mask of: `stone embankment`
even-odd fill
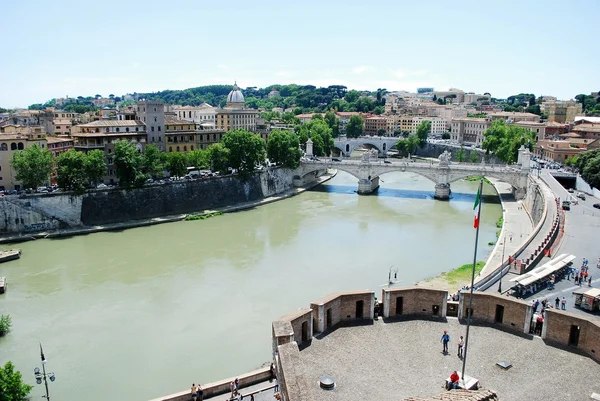
[[[0,219],[0,243],[20,242],[44,238],[60,237],[146,226],[183,220],[189,213],[210,213],[216,211],[229,212],[247,209],[277,201],[303,192],[330,179],[336,175],[337,171],[323,174],[299,187],[294,187],[294,177],[292,171],[285,169],[268,169],[245,181],[236,176],[213,178],[207,180],[185,181],[152,185],[137,189],[126,190],[115,188],[90,191],[82,195],[63,193],[39,194],[22,197],[11,196],[0,198],[0,207],[4,214],[4,219]]]

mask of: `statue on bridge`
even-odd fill
[[[448,166],[450,163],[451,154],[446,150],[445,150],[438,158],[441,166]]]
[[[370,149],[372,150],[365,151],[362,156],[362,162],[368,162],[372,159],[376,159],[377,161],[379,152],[375,149]]]

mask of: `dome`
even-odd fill
[[[237,83],[235,83],[232,90],[230,92],[227,97],[227,102],[230,103],[243,103],[245,102],[244,97],[241,91],[237,85]]]

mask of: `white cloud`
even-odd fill
[[[352,72],[355,74],[361,74],[371,69],[371,67],[369,66],[358,66],[354,68],[353,67]]]

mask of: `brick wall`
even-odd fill
[[[407,288],[399,288],[392,289],[384,288],[382,291],[383,307],[384,309],[383,314],[384,318],[399,316],[412,316],[416,315],[432,317],[436,316],[441,318],[446,316],[447,299],[448,294],[447,291],[431,289],[427,289],[419,287],[411,287]],[[402,297],[402,311],[398,314],[397,307],[397,299]],[[437,313],[434,313],[434,306],[437,307]]]
[[[319,333],[333,327],[342,322],[362,320],[372,320],[374,315],[374,291],[358,291],[356,292],[334,293],[311,303],[311,308],[314,312],[314,328],[315,332]],[[362,301],[362,317],[357,317],[357,303]],[[330,319],[327,318],[329,312]]]
[[[595,320],[588,320],[565,311],[547,308],[542,336],[548,343],[564,346],[574,347],[586,353],[592,358],[600,363],[600,320],[593,318]],[[579,336],[577,344],[570,344],[570,339],[572,326],[579,327]]]
[[[472,313],[472,321],[489,324],[507,330],[523,333],[529,333],[529,329],[532,313],[532,308],[529,302],[522,301],[512,298],[491,293],[484,293],[475,291],[473,294]],[[470,292],[462,292],[459,304],[459,319],[466,320],[469,303]],[[502,307],[502,322],[496,322],[497,306]]]
[[[273,322],[273,334],[277,331],[278,337],[275,343],[279,345],[287,342],[294,341],[299,345],[311,340],[313,335],[313,313],[312,309],[303,308],[286,315]],[[303,339],[303,325],[306,324],[306,335]],[[291,339],[289,336],[289,329],[291,328],[293,335]]]

